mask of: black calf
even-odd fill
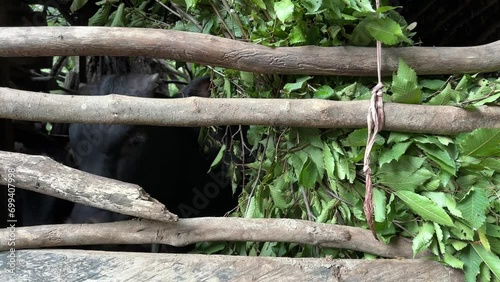
[[[79,169],[98,175],[140,185],[153,197],[165,204],[168,209],[181,217],[220,216],[237,205],[236,196],[233,197],[230,183],[223,166],[207,175],[213,156],[205,156],[200,151],[198,141],[199,128],[114,125],[71,124],[70,129],[70,145]],[[86,86],[81,90],[81,94],[102,95],[116,93],[141,97],[153,97],[153,92],[156,85],[157,75],[128,74],[107,76],[94,84]],[[72,223],[106,222],[120,220],[128,217],[86,206],[76,204],[69,219]],[[207,76],[194,80],[181,91],[182,97],[195,96],[208,97],[210,80]]]

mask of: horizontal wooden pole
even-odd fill
[[[16,249],[90,245],[137,244],[165,244],[179,247],[201,242],[284,242],[318,246],[326,248],[348,249],[390,258],[413,258],[411,240],[406,238],[394,237],[388,245],[375,239],[369,230],[348,226],[320,223],[296,219],[253,219],[230,217],[210,218],[202,218],[180,219],[176,222],[160,222],[144,220],[135,220],[107,223],[85,224],[65,224],[23,227],[16,228]],[[9,230],[4,229],[0,231],[0,250],[9,250]],[[425,251],[418,254],[418,258],[432,256],[431,252]]]
[[[424,281],[460,282],[465,280],[462,272],[442,265],[435,261],[390,259],[382,260],[334,260],[327,258],[295,258],[249,257],[211,255],[179,254],[124,253],[70,250],[30,250],[13,253],[19,262],[13,269],[8,265],[10,252],[0,253],[0,261],[4,261],[4,266],[0,268],[0,281],[85,281],[89,280],[110,281],[295,281],[403,281],[407,282]]]
[[[371,47],[353,47],[349,46],[333,47],[304,46],[298,47],[279,47],[275,48],[204,34],[167,30],[132,28],[90,27],[1,27],[0,32],[0,57],[14,57],[67,56],[139,56],[164,58],[259,73],[299,74],[318,75],[376,76],[376,49]],[[500,40],[489,44],[472,47],[406,47],[382,48],[382,75],[390,75],[397,69],[399,58],[403,59],[421,75],[491,72],[500,70]]]
[[[172,99],[162,99],[142,98],[118,95],[94,96],[80,96],[58,95],[24,91],[7,88],[0,88],[0,118],[37,121],[64,122],[77,122],[107,124],[146,124],[162,126],[199,126],[222,125],[260,125],[329,128],[366,128],[366,118],[368,107],[368,101],[332,101],[316,99],[242,99],[232,98],[211,99],[195,97]],[[437,134],[454,134],[471,131],[479,127],[500,128],[500,107],[484,106],[474,110],[470,110],[449,106],[410,105],[406,104],[386,103],[384,107],[385,111],[385,130]]]

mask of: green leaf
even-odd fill
[[[469,75],[464,75],[458,83],[456,87],[455,88],[456,91],[461,91],[465,90],[469,87],[470,83],[472,83],[474,82],[474,78]]]
[[[73,0],[71,4],[70,9],[71,12],[75,12],[79,10],[81,8],[89,1],[87,0]]]
[[[305,31],[305,27],[302,22],[295,24],[294,26],[290,32],[289,37],[288,36],[290,44],[296,44],[305,43],[307,39],[306,38]]]
[[[472,188],[462,200],[458,203],[457,208],[462,212],[462,216],[473,229],[476,230],[483,225],[486,219],[486,210],[488,209],[489,203],[488,199],[485,192],[481,189]]]
[[[331,145],[333,150],[341,155],[345,156],[346,154],[344,150],[337,141],[333,141],[332,143],[331,141]]]
[[[457,144],[459,147],[461,155],[470,156],[483,157],[492,156],[496,156],[500,155],[500,129],[479,128],[469,133],[460,134],[457,138]]]
[[[310,76],[304,76],[306,77],[301,77],[297,79],[295,83],[287,83],[283,88],[283,89],[286,93],[290,93],[293,91],[301,89],[308,80],[312,79],[312,77]]]
[[[321,6],[323,1],[321,0],[304,0],[300,2],[307,10],[307,14],[316,14]]]
[[[265,242],[262,247],[259,255],[262,256],[273,256],[273,257],[277,256],[277,255],[274,250],[274,246],[278,243],[276,242]]]
[[[483,264],[480,265],[480,272],[478,278],[477,276],[478,281],[484,282],[488,282],[493,281],[491,273],[491,271],[489,270],[487,265],[483,263]],[[500,281],[500,279],[495,279],[498,281]]]
[[[500,279],[500,261],[499,257],[492,253],[487,251],[483,246],[475,244],[471,244],[472,247],[477,254],[480,258],[487,266],[495,276],[498,279]]]
[[[346,179],[349,172],[349,164],[346,158],[342,156],[341,157],[337,151],[334,151],[333,154],[335,160],[336,166],[337,177],[341,180],[345,180]]]
[[[250,210],[253,210],[253,216],[251,217],[258,218],[262,218],[264,217],[263,204],[265,198],[263,197],[262,192],[264,190],[259,187],[256,187],[254,195],[254,197],[252,197],[253,203],[253,208]],[[250,205],[252,206],[252,202]]]
[[[344,141],[343,144],[344,146],[355,147],[362,147],[366,146],[367,140],[368,131],[366,127],[361,129],[357,129],[350,133]],[[380,135],[376,135],[376,137],[375,144],[379,145],[383,145],[385,143],[384,138]]]
[[[384,164],[389,163],[394,160],[399,160],[399,158],[403,155],[404,155],[408,148],[412,143],[410,140],[409,142],[397,143],[390,149],[383,150],[379,157],[379,166],[381,166]]]
[[[440,166],[440,168],[452,175],[456,175],[457,168],[455,162],[451,157],[448,152],[441,149],[436,146],[428,144],[417,144],[418,147],[423,150],[426,155]]]
[[[498,93],[493,95],[476,102],[473,103],[473,106],[478,107],[487,104],[494,103],[498,103],[500,98],[500,93]]]
[[[287,208],[288,206],[287,202],[283,195],[286,187],[286,183],[284,179],[284,177],[280,177],[274,180],[273,185],[269,186],[271,196],[275,206],[282,210]]]
[[[320,199],[318,195],[318,193],[312,193],[310,198],[311,200],[310,206],[311,206],[313,211],[319,211],[323,210],[323,203]]]
[[[424,190],[429,191],[433,191],[437,189],[441,186],[441,180],[438,178],[431,178],[426,184],[425,182],[425,186]]]
[[[240,73],[240,77],[242,81],[245,86],[250,87],[254,85],[255,80],[254,73],[250,72],[241,71]]]
[[[433,223],[434,229],[435,229],[435,233],[437,238],[437,242],[439,247],[440,254],[444,254],[446,251],[446,246],[444,240],[443,241],[444,237],[443,230],[439,224],[435,223]]]
[[[500,239],[492,237],[488,237],[488,241],[489,240],[492,252],[498,255],[500,255]]]
[[[412,104],[417,104],[421,102],[422,94],[421,90],[418,85],[417,80],[416,72],[412,69],[400,58],[397,74],[393,74],[392,90],[393,94],[392,97],[392,101],[394,102]]]
[[[376,18],[367,22],[365,27],[368,32],[372,36],[377,40],[381,41],[383,44],[390,45],[394,45],[400,42],[400,38],[405,38],[402,31],[400,25],[393,20],[389,18]]]
[[[125,8],[125,4],[123,3],[121,3],[115,13],[114,16],[113,20],[111,24],[111,27],[124,27],[126,26],[125,21],[126,21],[125,16],[125,11],[124,13]]]
[[[274,3],[274,9],[279,20],[283,23],[284,23],[292,19],[294,8],[294,4],[290,1],[292,0],[283,0]]]
[[[421,227],[419,232],[414,238],[412,244],[412,248],[414,256],[429,247],[432,242],[433,237],[435,232],[434,227],[432,223],[425,222],[422,227]]]
[[[403,142],[409,139],[411,135],[407,133],[395,132],[391,132],[390,134],[387,142],[388,144],[393,143],[398,143]]]
[[[318,177],[318,171],[314,162],[309,159],[308,159],[304,165],[301,171],[299,178],[299,184],[303,186],[307,189],[312,189],[314,186]]]
[[[334,177],[335,164],[335,160],[330,149],[330,148],[326,142],[324,144],[323,155],[324,163],[328,178],[333,179]]]
[[[262,1],[264,0],[252,0],[252,2],[260,8],[264,10],[266,10],[266,6],[264,2]]]
[[[373,190],[374,214],[374,218],[376,222],[384,222],[386,219],[386,209],[387,201],[385,193],[382,190],[375,188]]]
[[[451,99],[451,92],[453,91],[451,88],[450,84],[448,83],[444,89],[442,91],[432,98],[425,104],[434,105],[447,105],[450,103]]]
[[[322,99],[329,99],[334,95],[334,91],[331,87],[327,85],[323,85],[316,90],[313,95],[313,98]]]
[[[97,12],[97,13],[92,16],[89,20],[89,26],[105,26],[108,20],[112,8],[112,4],[104,4]]]
[[[53,124],[51,122],[47,122],[45,126],[45,130],[50,133],[51,132],[53,128]]]
[[[445,205],[452,215],[457,216],[455,217],[463,218],[462,215],[461,211],[457,208],[457,205],[454,197],[452,196],[454,195],[446,194],[446,198]]]
[[[469,245],[467,242],[456,240],[451,239],[451,240],[448,241],[450,242],[452,247],[456,250],[459,251],[463,249]]]
[[[352,33],[352,35],[350,43],[351,45],[362,46],[366,46],[370,44],[373,40],[373,38],[370,34],[367,29],[367,24],[369,20],[365,19],[356,25]]]
[[[322,149],[324,144],[321,138],[320,130],[316,128],[299,128],[297,129],[292,129],[292,134],[294,134],[295,136],[294,130],[298,130],[297,131],[300,136],[297,138],[300,140],[300,144],[303,145],[307,144],[308,145],[317,148]]]
[[[464,263],[459,259],[452,255],[448,252],[444,253],[444,262],[452,267],[459,269],[463,269]]]
[[[342,0],[347,6],[359,12],[374,12],[374,10],[370,1],[371,0]]]
[[[249,143],[253,146],[257,145],[267,130],[267,128],[262,126],[252,126],[254,125],[250,126],[247,132],[247,136]]]
[[[462,218],[462,214],[461,214],[460,210],[457,209],[455,200],[454,199],[452,195],[443,193],[444,192],[425,192],[421,195],[423,195],[429,198],[440,207],[445,207],[449,210],[451,214],[457,217]]]
[[[490,83],[489,84],[487,80],[481,80],[478,82],[480,85],[480,87],[474,91],[470,91],[470,93],[468,99],[474,99],[474,100],[482,98],[486,96],[491,93],[492,93],[493,90]]]
[[[475,248],[470,247],[467,252],[462,254],[461,259],[464,263],[465,282],[466,281],[476,281],[476,276],[479,274],[480,270],[480,266],[482,262],[483,262],[481,258],[474,249]]]
[[[196,253],[211,254],[217,253],[221,251],[225,248],[225,246],[224,242],[207,242],[201,244],[196,248],[198,252]]]
[[[402,200],[416,213],[423,218],[442,225],[449,226],[454,226],[453,222],[447,213],[443,209],[439,207],[428,198],[417,194],[410,191],[396,191],[395,194]]]
[[[491,246],[488,239],[486,235],[486,225],[482,225],[478,230],[478,236],[483,247],[489,252],[491,252]]]
[[[387,6],[381,6],[380,8],[376,9],[376,12],[379,13],[385,13],[385,12],[397,9],[397,7]]]
[[[294,168],[294,172],[297,179],[300,178],[300,175],[306,162],[307,160],[308,162],[308,157],[306,153],[302,150],[301,150],[288,155],[288,163]]]
[[[338,202],[338,201],[333,199],[329,201],[325,207],[324,205],[319,216],[317,217],[316,222],[321,223],[326,223],[330,218],[329,214],[330,215],[334,207],[335,207]]]
[[[453,234],[459,239],[472,241],[474,237],[474,231],[468,226],[464,224],[459,221],[455,221],[455,226],[450,229],[451,233]]]
[[[420,82],[421,87],[433,90],[437,90],[441,89],[446,82],[442,80],[430,79],[425,79]]]
[[[188,10],[192,8],[196,7],[197,4],[199,0],[185,0],[186,6],[186,10]]]
[[[485,168],[491,170],[498,172],[500,172],[500,158],[485,158],[480,161],[480,165]]]
[[[403,156],[397,161],[393,161],[387,164],[382,165],[375,175],[380,178],[379,179],[380,184],[385,185],[395,190],[406,190],[413,191],[417,188],[423,186],[427,180],[434,176],[434,174],[426,169],[421,167],[425,159],[415,157]]]
[[[210,167],[210,171],[214,168],[218,166],[222,159],[225,153],[226,149],[226,144],[223,144],[220,149],[217,155],[213,161]]]
[[[303,151],[307,153],[309,158],[313,161],[316,167],[317,173],[317,175],[321,176],[324,174],[325,166],[324,161],[324,157],[322,149],[313,146],[309,146],[303,149]]]
[[[448,146],[448,145],[453,143],[453,139],[452,139],[448,137],[442,136],[436,136],[436,138],[440,144],[447,146]]]
[[[256,204],[255,197],[252,197],[250,200],[249,204],[245,212],[245,218],[253,218],[257,217],[256,214]]]
[[[500,226],[493,224],[486,224],[486,234],[493,237],[500,238]]]
[[[365,146],[367,141],[367,136],[368,132],[366,128],[362,128],[364,129],[357,129],[350,133],[347,137],[345,141],[343,142],[345,146],[349,146],[360,147]]]

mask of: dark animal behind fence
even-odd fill
[[[181,217],[220,216],[235,207],[237,203],[236,198],[232,193],[230,182],[223,165],[217,170],[207,174],[214,156],[206,156],[201,153],[198,142],[199,128],[161,127],[151,126],[111,125],[71,124],[70,129],[70,146],[79,169],[98,175],[140,185],[153,197],[165,204],[168,209]],[[90,95],[103,95],[114,93],[142,97],[153,97],[158,75],[129,74],[107,76],[94,84],[85,86],[79,93]],[[104,222],[121,220],[129,217],[79,204],[75,205],[68,222],[77,223]],[[210,80],[207,76],[194,80],[181,91],[182,96],[195,96],[208,97]]]
[[[16,196],[16,214],[17,226],[29,226],[49,224],[60,224],[67,218],[73,206],[72,202],[67,201],[40,193],[22,189],[16,189],[15,198]],[[40,124],[32,122],[20,122],[18,121],[14,123],[16,127],[16,135],[15,151],[21,153],[33,155],[43,155],[48,156],[59,162],[64,163],[67,156],[67,137],[63,136],[53,136],[44,134]]]

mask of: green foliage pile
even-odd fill
[[[479,129],[452,137],[396,132],[383,132],[378,135],[372,154],[372,167],[374,174],[375,227],[379,238],[386,243],[396,236],[412,237],[414,254],[428,248],[442,261],[453,267],[465,270],[467,281],[500,279],[500,188],[500,129]],[[372,46],[377,39],[387,46],[410,45],[412,33],[409,26],[393,7],[385,6],[375,11],[369,0],[251,0],[229,1],[178,0],[172,1],[126,1],[100,1],[101,9],[90,21],[91,25],[165,28],[206,33],[275,47],[308,45],[329,46],[349,45]],[[238,155],[244,145],[252,149],[256,160],[246,164],[244,179],[245,186],[241,195],[239,208],[233,215],[251,218],[299,218],[317,222],[348,225],[367,228],[365,216],[363,212],[364,184],[362,165],[367,133],[366,129],[350,130],[251,126],[247,133],[248,143],[236,142],[231,149]],[[218,68],[195,67],[197,74],[210,73],[214,75],[215,93],[221,97],[314,98],[345,101],[370,98],[370,89],[377,82],[372,78],[359,78],[265,75]],[[399,71],[384,81],[387,102],[436,105],[452,105],[472,110],[482,105],[498,103],[500,99],[500,78],[479,75],[421,78],[404,62],[400,62]],[[230,254],[301,257],[330,255],[336,258],[358,258],[372,256],[346,250],[328,249],[285,243],[199,244],[199,251]],[[173,7],[172,2],[190,15],[174,14],[163,6]],[[82,6],[86,0],[74,0],[74,10]],[[239,177],[234,169],[234,180]]]

